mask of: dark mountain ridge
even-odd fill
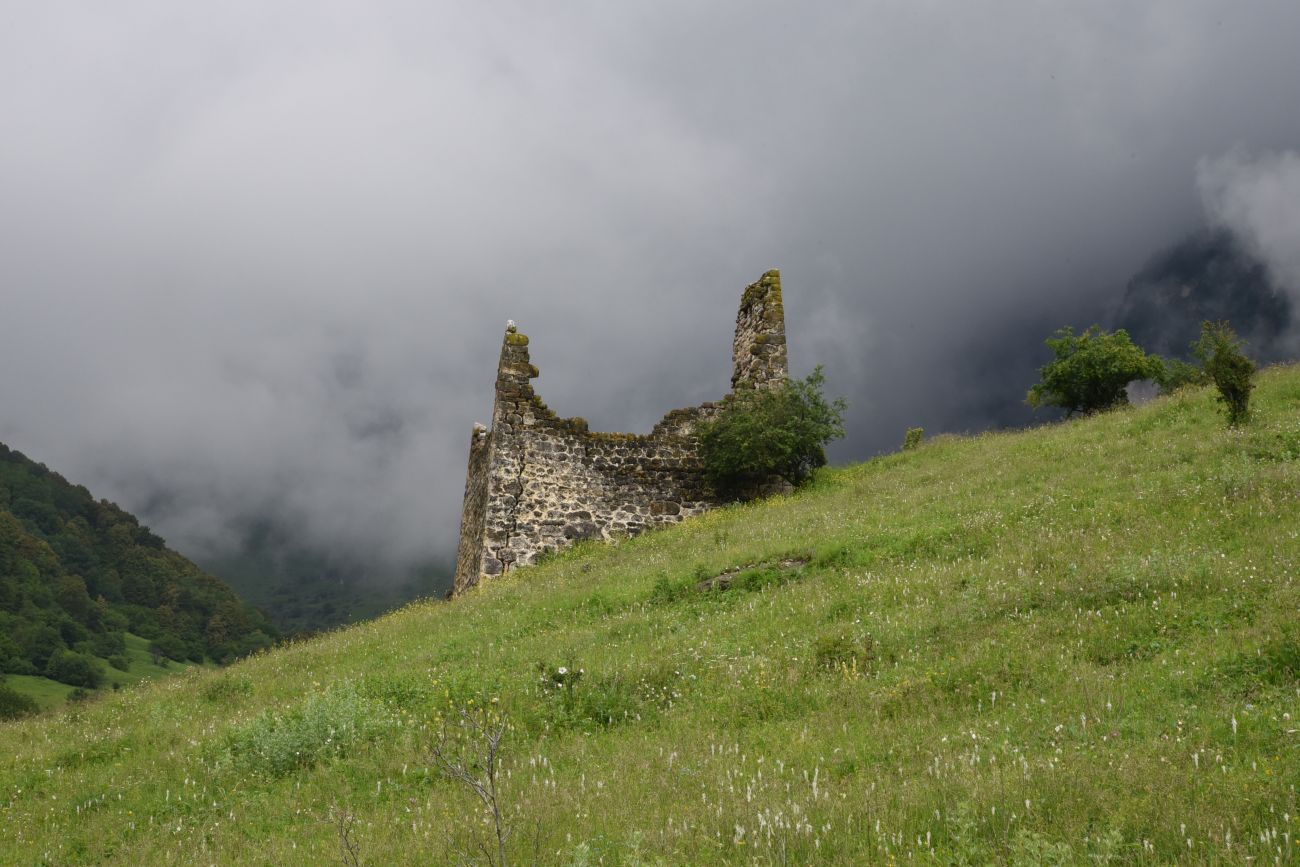
[[[1195,232],[1154,256],[1128,283],[1115,315],[1116,327],[1124,328],[1143,349],[1165,356],[1186,358],[1203,321],[1228,321],[1248,345],[1251,356],[1264,363],[1278,361],[1288,357],[1287,339],[1293,327],[1293,313],[1289,295],[1277,290],[1265,264],[1252,255],[1229,231],[1207,229]]]
[[[375,617],[418,598],[441,597],[449,587],[451,567],[446,562],[427,562],[410,565],[384,563],[380,551],[329,552],[301,538],[292,525],[280,519],[267,516],[237,522],[240,542],[232,551],[200,560],[201,565],[224,580],[245,599],[261,608],[286,635],[304,635]]]

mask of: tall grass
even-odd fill
[[[1185,392],[1140,408],[1015,434],[933,438],[914,449],[819,475],[805,492],[733,508],[612,547],[587,545],[499,580],[455,603],[419,603],[387,617],[249,659],[221,672],[194,671],[0,730],[0,863],[337,864],[339,832],[321,817],[345,809],[362,863],[443,863],[486,829],[473,797],[431,765],[428,749],[451,712],[488,703],[513,721],[501,747],[501,804],[543,864],[1186,863],[1294,863],[1300,770],[1300,369],[1263,372],[1249,426],[1226,430],[1207,390]]]

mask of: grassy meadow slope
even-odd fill
[[[149,651],[150,641],[127,632],[124,636],[124,651],[122,655],[128,666],[126,670],[111,668],[106,680],[110,685],[127,686],[147,679],[171,676],[198,665],[189,661],[177,662],[163,658],[157,658]],[[9,674],[4,677],[4,683],[19,692],[33,698],[43,711],[60,707],[68,702],[77,688],[45,677]],[[213,664],[207,662],[206,667],[215,668]]]
[[[1300,368],[1274,368],[1261,374],[1253,424],[1227,431],[1209,390],[1186,392],[1144,407],[1018,433],[935,439],[919,449],[820,474],[808,491],[723,511],[612,547],[586,546],[451,603],[417,603],[392,615],[213,670],[146,683],[52,716],[0,726],[0,863],[342,864],[331,807],[352,815],[361,864],[450,864],[485,828],[470,792],[439,775],[428,751],[439,722],[459,708],[485,706],[508,713],[502,800],[517,829],[510,843],[513,864],[863,864],[935,859],[941,863],[1285,863],[1300,860],[1300,590]],[[749,564],[722,590],[698,590],[700,580]]]

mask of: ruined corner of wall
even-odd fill
[[[695,435],[699,423],[715,415],[719,405],[710,403],[670,412],[646,435],[591,432],[582,418],[559,418],[535,392],[530,381],[540,376],[529,355],[529,340],[511,321],[506,326],[497,373],[491,429],[476,425],[472,433],[453,594],[459,594],[488,579],[533,563],[543,554],[589,538],[619,538],[685,519],[715,506],[720,502],[706,481]],[[789,378],[780,272],[772,269],[744,289],[737,316],[733,352],[732,390],[773,387]]]

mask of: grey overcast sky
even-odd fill
[[[231,547],[239,522],[261,514],[300,528],[304,541],[406,562],[449,551],[455,538],[471,423],[488,420],[496,356],[507,317],[531,337],[540,393],[559,413],[585,415],[596,429],[645,431],[667,410],[720,396],[728,385],[731,329],[741,288],[771,266],[783,269],[792,364],[799,375],[824,362],[831,391],[850,400],[849,436],[832,454],[843,462],[895,447],[908,426],[965,431],[1029,420],[1020,404],[1050,329],[1105,318],[1131,276],[1154,254],[1207,223],[1230,227],[1272,267],[1280,292],[1300,287],[1300,4],[1293,0],[1105,2],[545,2],[27,2],[0,0],[0,439],[142,515],[179,550],[200,557]]]

